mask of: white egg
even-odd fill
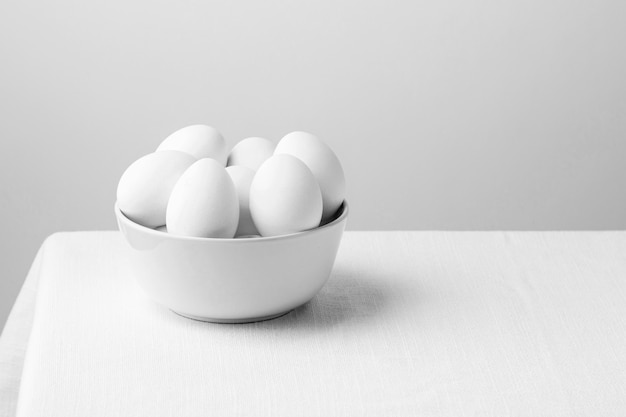
[[[255,172],[249,168],[242,166],[231,166],[226,168],[227,173],[229,174],[237,192],[239,205],[239,222],[235,236],[258,235],[257,229],[251,217],[249,205],[249,199],[250,187],[255,174]]]
[[[227,148],[224,138],[218,130],[210,126],[198,124],[185,127],[178,130],[167,137],[158,147],[156,151],[167,150],[176,150],[188,153],[197,159],[208,158],[212,158],[219,162],[225,167],[227,155]]]
[[[250,212],[255,225],[262,236],[272,236],[293,233],[314,228],[320,224],[322,213],[322,195],[318,184],[309,168],[300,160],[290,155],[273,155],[260,166],[253,179],[250,189]]]
[[[172,150],[152,153],[141,157],[128,167],[120,179],[117,189],[117,203],[120,210],[131,220],[147,227],[153,228],[164,225],[166,220],[166,209],[171,192],[183,172],[197,160],[187,153]]]
[[[259,137],[251,137],[242,140],[234,146],[229,155],[227,163],[228,166],[234,166],[239,165],[244,166],[256,171],[261,164],[273,154],[276,145],[271,141],[267,139]]]
[[[292,132],[282,138],[277,145],[273,155],[288,154],[296,157],[304,162],[312,172],[318,183],[322,194],[323,204],[323,219],[326,220],[334,215],[344,200],[346,187],[344,171],[338,158],[329,146],[317,137],[307,132]]]
[[[238,199],[235,187],[224,167],[214,159],[205,158],[199,160],[192,165],[183,173],[173,189],[167,206],[166,219],[167,231],[171,234],[185,236],[219,238],[233,238],[237,229],[239,214]]]

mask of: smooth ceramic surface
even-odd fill
[[[282,236],[239,239],[221,239],[182,237],[151,229],[132,222],[115,205],[115,212],[120,230],[132,248],[131,259],[133,273],[139,284],[155,301],[186,317],[204,321],[234,323],[265,320],[282,315],[310,300],[323,286],[329,278],[346,224],[349,206],[344,202],[334,219],[325,225],[308,231]]]

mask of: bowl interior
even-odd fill
[[[175,235],[144,226],[133,221],[126,216],[120,209],[116,201],[114,208],[116,216],[119,222],[125,226],[133,229],[140,233],[153,234],[160,237],[166,237],[171,239],[190,240],[201,240],[205,241],[209,240],[223,242],[238,242],[254,240],[255,241],[263,241],[290,238],[305,234],[314,233],[322,229],[339,223],[347,217],[349,211],[347,201],[344,200],[333,216],[321,223],[318,227],[300,232],[282,235],[263,237],[265,236],[241,237],[229,239],[219,238],[195,237]]]

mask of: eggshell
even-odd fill
[[[127,217],[135,222],[147,227],[153,228],[164,225],[166,220],[166,210],[169,198],[174,186],[184,171],[197,160],[187,153],[171,150],[152,153],[140,158],[128,167],[121,177],[117,189],[117,203],[119,208]]]
[[[185,127],[178,130],[167,137],[158,147],[156,151],[167,150],[176,150],[188,153],[197,159],[208,158],[212,158],[219,162],[225,167],[227,155],[227,148],[224,138],[218,130],[210,126],[198,124]]]
[[[247,167],[255,171],[258,169],[261,164],[273,154],[275,147],[275,143],[267,139],[259,137],[251,137],[242,140],[234,146],[229,155],[227,163],[228,166],[235,166],[239,165]]]
[[[255,174],[255,172],[249,168],[242,166],[231,166],[226,168],[227,173],[229,174],[237,192],[239,205],[239,221],[237,230],[235,234],[236,237],[250,235],[258,235],[258,231],[251,217],[249,205],[249,199],[250,187]]]
[[[171,234],[185,236],[219,238],[233,238],[237,229],[239,214],[238,199],[235,187],[224,167],[214,159],[205,158],[199,160],[192,165],[183,173],[173,189],[167,206],[166,219],[167,231]]]
[[[345,191],[346,187],[344,171],[338,158],[329,146],[317,137],[309,133],[297,131],[290,133],[282,138],[277,145],[273,155],[287,154],[296,157],[305,163],[313,174],[319,185],[322,194],[323,204],[323,220],[328,219],[334,215],[342,203],[345,198]]]
[[[298,232],[317,227],[320,223],[322,212],[322,196],[318,184],[310,170],[302,161],[290,155],[273,155],[260,166],[253,179],[250,189],[250,212],[255,225],[262,236],[273,236]]]

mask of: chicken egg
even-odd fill
[[[173,189],[167,206],[166,217],[166,224],[168,233],[175,235],[214,238],[233,238],[237,229],[239,217],[239,210],[237,193],[234,185],[224,167],[218,162],[210,158],[199,159],[183,173]]]
[[[228,157],[227,166],[235,166],[239,165],[244,166],[256,171],[261,164],[273,154],[275,146],[275,143],[267,139],[259,137],[251,137],[242,140],[233,147]]]
[[[158,147],[156,151],[167,150],[176,150],[188,153],[197,159],[208,158],[213,158],[225,167],[227,155],[227,148],[224,138],[218,130],[210,126],[199,124],[185,127],[178,130],[167,137]]]
[[[249,205],[249,199],[250,187],[255,174],[253,170],[244,166],[240,166],[236,165],[227,167],[226,170],[234,184],[238,196],[239,208],[239,221],[236,233],[235,234],[236,237],[253,235],[258,235],[257,229],[251,217]]]
[[[320,223],[323,207],[320,188],[311,171],[302,161],[291,155],[282,154],[272,156],[260,166],[251,183],[249,200],[251,216],[261,236],[272,236],[299,232],[317,227]]]
[[[346,187],[344,171],[337,156],[327,144],[315,136],[309,133],[297,131],[288,134],[281,139],[275,148],[274,155],[286,154],[291,155],[303,161],[313,174],[319,185],[322,194],[323,206],[323,219],[326,220],[333,216],[339,208],[345,197],[345,191]]]
[[[125,171],[119,181],[117,189],[117,203],[119,208],[130,220],[147,227],[154,228],[164,225],[166,220],[166,209],[170,195],[176,183],[185,170],[197,160],[193,156],[179,151],[169,150],[167,151],[157,152],[146,155],[133,162]]]

